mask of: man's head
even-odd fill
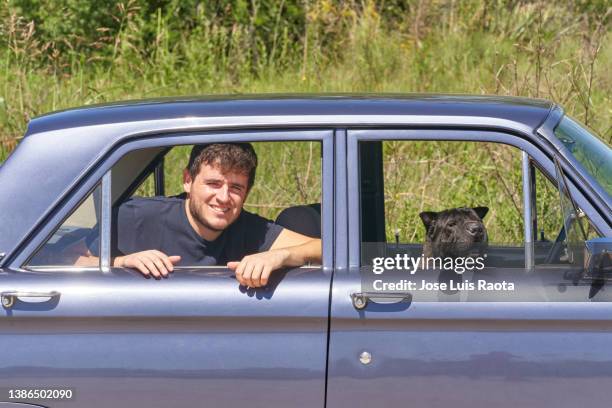
[[[184,188],[188,198],[189,221],[196,224],[197,229],[205,239],[214,239],[226,228],[238,218],[248,194],[254,182],[257,163],[257,157],[253,148],[249,143],[216,143],[193,146],[188,165],[183,174]]]
[[[234,172],[244,174],[248,176],[248,188],[250,189],[254,183],[255,176],[258,163],[255,151],[250,143],[213,143],[196,145],[192,149],[187,167],[187,169],[194,180],[203,164],[207,164],[218,168],[224,173]]]

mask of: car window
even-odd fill
[[[389,140],[385,141],[363,141],[359,142],[360,172],[360,215],[362,284],[364,292],[409,292],[415,300],[436,301],[499,301],[584,300],[595,295],[589,291],[590,280],[584,285],[575,284],[585,278],[586,240],[598,235],[587,216],[580,210],[578,217],[569,217],[563,205],[567,196],[559,193],[553,176],[545,175],[535,162],[514,146],[489,142]],[[531,198],[533,212],[530,224],[533,230],[533,242],[526,242],[524,223],[525,201]],[[565,225],[569,225],[570,234],[565,234]]]
[[[380,142],[361,142],[360,147],[362,162],[361,196],[362,208],[362,256],[362,265],[371,262],[368,247],[375,249],[382,243],[387,247],[404,248],[415,254],[422,254],[428,231],[425,216],[434,217],[444,211],[459,209],[479,209],[470,214],[457,214],[458,219],[451,222],[451,228],[468,215],[484,227],[489,246],[501,249],[496,255],[500,261],[506,255],[507,260],[520,265],[523,261],[523,209],[521,183],[521,151],[513,147],[494,143],[438,141],[384,141]],[[373,149],[381,150],[380,181],[372,180],[372,174],[376,174],[376,170],[367,168],[368,157]],[[372,214],[370,207],[377,201],[380,217],[375,223],[367,214]],[[474,236],[467,234],[463,240],[460,235],[452,239],[471,241]],[[384,226],[384,231],[374,232]]]
[[[44,266],[53,267],[62,266],[99,267],[99,262],[86,262],[85,260],[91,246],[99,245],[99,231],[101,188],[99,184],[75,209],[70,215],[34,255],[27,264],[27,267],[37,267]]]
[[[252,142],[258,162],[255,180],[244,203],[243,213],[218,239],[203,243],[202,253],[215,253],[216,265],[224,265],[229,261],[241,260],[243,252],[232,249],[244,246],[247,253],[258,252],[267,248],[274,239],[276,233],[274,227],[267,227],[266,222],[278,224],[287,229],[310,237],[319,238],[321,234],[321,145],[317,142]],[[170,217],[172,224],[169,228],[173,233],[162,234],[158,229],[138,224],[133,228],[126,229],[121,225],[127,223],[132,224],[134,219],[142,219],[153,202],[157,211],[174,213],[177,202],[181,201],[181,211],[188,213],[187,221],[194,227],[194,223],[207,222],[208,209],[220,206],[216,197],[202,197],[197,205],[187,206],[184,182],[184,170],[188,164],[193,146],[174,146],[165,156],[157,158],[145,167],[150,173],[145,177],[140,176],[141,185],[131,187],[132,194],[115,202],[114,213],[113,251],[115,257],[145,249],[143,245],[153,249],[162,248],[196,254],[196,248],[192,248],[193,240],[179,234],[174,236],[174,230],[185,232],[175,216]],[[211,260],[184,254],[178,266],[195,267],[210,264]],[[154,167],[163,161],[164,197],[157,196]],[[217,240],[232,242],[221,249],[215,247]],[[245,223],[245,232],[241,228],[247,213],[250,221]],[[182,242],[180,249],[168,241]],[[249,235],[236,240],[236,234]],[[202,181],[195,179],[194,188]],[[152,157],[151,154],[141,154],[142,157]],[[198,197],[192,194],[191,203]],[[141,244],[144,237],[148,244]]]
[[[565,115],[554,130],[555,135],[571,153],[607,192],[612,197],[612,150],[602,141],[575,120]]]
[[[535,183],[534,192],[536,207],[536,215],[534,219],[535,232],[534,237],[534,260],[536,265],[546,265],[550,264],[565,265],[571,264],[571,251],[568,253],[568,242],[573,241],[569,244],[582,250],[585,240],[601,237],[586,214],[581,212],[578,220],[568,220],[561,206],[562,199],[567,201],[567,197],[561,195],[554,183],[535,165],[534,170]],[[565,226],[567,221],[572,221],[568,226],[571,232],[567,235]]]
[[[234,228],[209,242],[201,236],[194,239],[212,247],[219,245],[213,252],[216,265],[224,266],[236,257],[269,249],[284,229],[312,238],[321,238],[321,199],[322,155],[321,142],[258,142],[252,144],[258,163],[253,185],[241,193],[246,197],[238,217],[227,224]],[[145,241],[153,243],[150,250],[158,250],[174,239],[186,246],[193,242],[173,235],[173,228],[184,227],[183,233],[196,234],[184,204],[181,204],[182,217],[167,229],[158,230],[153,227],[164,223],[164,211],[168,211],[170,204],[186,198],[184,187],[184,170],[188,163],[193,146],[159,147],[130,151],[113,166],[111,173],[112,232],[111,243],[113,257],[127,255],[122,246],[128,238],[135,243]],[[100,187],[97,187],[47,241],[25,267],[65,266],[70,267],[99,267],[100,245]],[[228,209],[225,204],[203,198],[200,205],[222,214]],[[185,260],[177,266],[194,267],[211,265],[210,259],[197,260],[184,256]],[[147,215],[146,221],[132,221],[130,217],[139,205]],[[230,182],[228,189],[230,195],[238,187]],[[246,218],[248,222],[233,222]],[[160,213],[148,214],[152,210]],[[159,205],[151,207],[152,202]]]

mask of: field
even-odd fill
[[[549,99],[562,105],[568,113],[588,126],[608,144],[612,143],[612,46],[610,24],[611,6],[605,1],[579,1],[569,2],[480,0],[430,0],[344,1],[310,0],[199,2],[195,0],[175,1],[106,1],[64,0],[54,2],[38,0],[4,0],[0,6],[0,163],[16,147],[31,117],[55,110],[110,101],[193,94],[353,92],[399,93],[412,92],[514,95]],[[279,147],[278,162],[268,164],[274,171],[261,171],[260,190],[254,190],[249,206],[271,216],[284,204],[316,200],[316,169],[311,146],[304,144],[298,152]],[[454,173],[443,173],[447,184],[461,174],[469,186],[471,176],[479,173],[481,162],[468,160]],[[393,184],[385,195],[395,224],[402,218]],[[413,211],[402,229],[406,239],[421,239]],[[500,225],[513,224],[517,209],[498,211]],[[517,200],[509,190],[501,188],[489,194],[504,196],[507,204]],[[455,192],[455,202],[469,202],[469,190]],[[291,181],[292,188],[280,189],[278,179]],[[517,239],[509,231],[501,232],[500,239]],[[441,159],[424,150],[424,161]],[[393,149],[385,149],[387,164],[392,160]],[[424,190],[433,191],[435,186],[424,185]],[[510,166],[497,160],[495,166]],[[475,152],[461,152],[471,158]],[[302,168],[314,169],[305,175]],[[312,166],[303,165],[310,159]]]

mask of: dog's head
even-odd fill
[[[477,207],[473,208],[459,208],[449,209],[439,212],[423,212],[419,214],[426,228],[426,238],[424,248],[424,256],[445,257],[457,257],[466,256],[475,252],[482,253],[486,247],[488,238],[483,219],[488,211],[488,207]]]

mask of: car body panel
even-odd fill
[[[510,120],[522,123],[534,129],[539,126],[553,105],[549,101],[515,97],[477,96],[473,95],[374,95],[282,95],[264,94],[262,95],[251,95],[181,98],[121,102],[88,106],[56,112],[35,118],[30,122],[26,135],[69,128],[157,120],[207,118],[231,118],[283,116],[327,116],[362,115],[465,116],[476,116]]]
[[[234,406],[248,402],[252,406],[284,406],[297,399],[304,406],[320,407],[324,405],[330,285],[333,262],[333,178],[321,179],[322,197],[327,197],[322,204],[323,267],[299,268],[277,274],[265,290],[247,290],[239,286],[232,271],[220,267],[191,269],[179,268],[170,279],[159,282],[145,279],[138,273],[116,268],[105,274],[90,268],[58,267],[22,268],[24,262],[124,155],[138,149],[205,142],[251,140],[252,133],[243,131],[230,134],[174,133],[169,137],[142,137],[120,145],[106,155],[102,150],[85,157],[78,170],[64,171],[62,182],[53,180],[49,188],[57,187],[58,196],[38,229],[30,232],[31,237],[15,260],[18,269],[0,268],[0,291],[58,292],[60,296],[41,299],[26,298],[5,309],[0,322],[0,348],[11,351],[0,366],[0,387],[54,386],[75,388],[75,400],[54,402],[52,406],[73,406],[75,402],[89,406],[130,406],[165,407],[170,405],[199,406],[206,400],[217,406]],[[321,142],[322,174],[333,174],[333,133],[328,130],[304,131],[280,132],[256,131],[256,140],[308,140]],[[34,142],[40,135],[26,137]]]
[[[496,142],[512,145],[528,153],[544,172],[554,179],[553,155],[557,151],[548,143],[535,144],[532,140],[507,133],[481,130],[437,130],[383,129],[348,130],[347,157],[349,268],[344,274],[334,274],[331,311],[327,396],[327,407],[369,407],[381,404],[416,407],[484,407],[547,406],[570,407],[581,404],[607,405],[607,387],[612,381],[612,352],[608,346],[612,338],[612,296],[604,291],[588,302],[589,286],[575,284],[542,286],[545,290],[534,290],[529,300],[500,302],[448,297],[426,301],[411,298],[403,303],[398,299],[368,303],[364,310],[356,310],[351,296],[363,290],[360,266],[360,217],[359,142],[375,140],[463,140]],[[599,225],[606,237],[612,235],[608,222],[609,214],[599,212],[590,194],[574,182],[570,187],[573,197],[584,212]],[[517,277],[517,281],[539,275],[521,268],[507,271]],[[561,302],[550,301],[546,293],[557,293],[569,300]],[[363,352],[369,353],[372,362],[365,364],[359,360]],[[574,180],[579,180],[571,166],[566,167]]]
[[[329,288],[331,275],[316,268],[297,268],[279,276],[265,289],[240,289],[232,273],[226,269],[210,267],[197,269],[178,269],[170,279],[162,281],[145,280],[138,273],[119,269],[103,275],[98,272],[36,272],[0,274],[2,286],[34,291],[61,291],[60,298],[33,303],[18,301],[0,321],[0,348],[3,352],[0,367],[0,388],[73,388],[76,395],[73,400],[53,402],[53,407],[74,406],[107,407],[112,400],[114,406],[152,407],[213,405],[218,406],[236,406],[247,401],[254,407],[285,406],[296,400],[304,407],[322,407],[325,383]]]
[[[327,407],[369,407],[382,404],[420,408],[455,407],[572,407],[583,404],[608,406],[608,387],[612,382],[612,354],[609,344],[612,339],[612,307],[610,303],[570,302],[557,303],[537,302],[415,302],[400,308],[396,304],[368,306],[365,311],[356,311],[349,297],[361,284],[357,270],[349,274],[334,276],[331,331],[330,339]],[[372,361],[369,365],[360,364],[359,357],[364,350],[370,353]]]

